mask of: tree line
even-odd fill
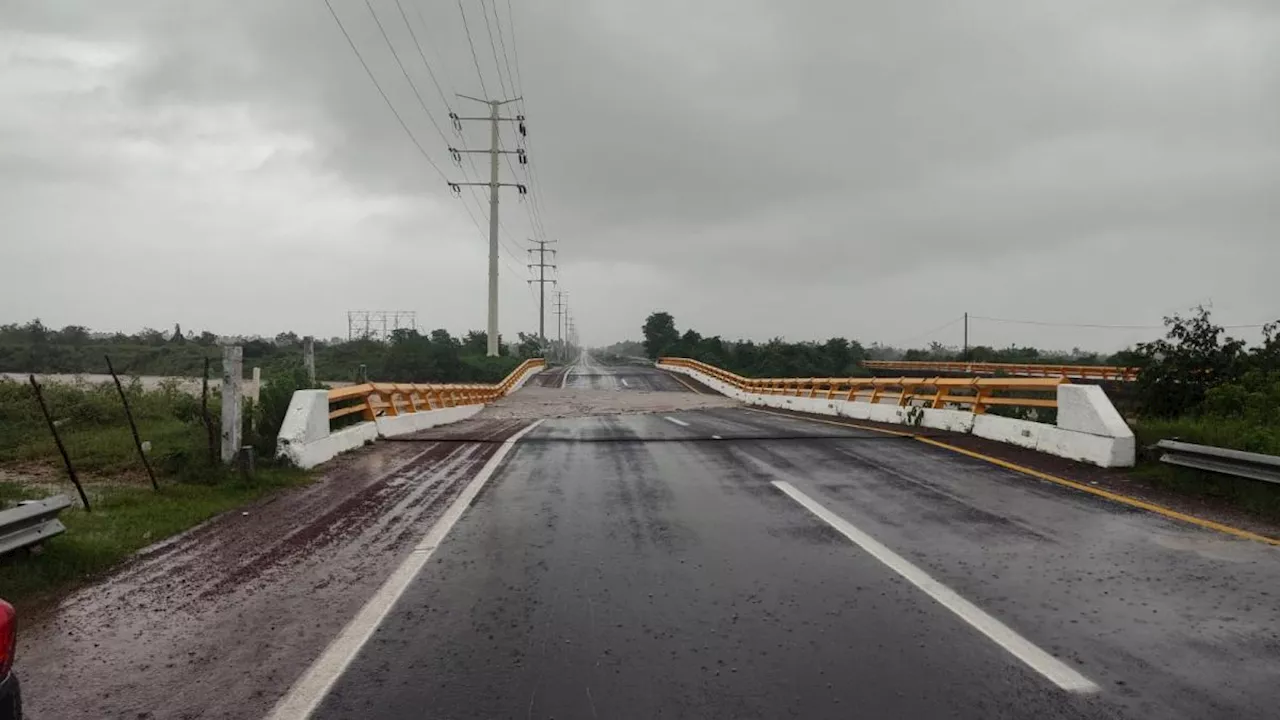
[[[867,346],[855,339],[833,337],[823,341],[788,342],[779,337],[760,343],[749,340],[728,341],[719,336],[707,337],[695,330],[679,331],[671,314],[666,312],[654,312],[647,318],[642,328],[644,352],[651,360],[663,355],[686,357],[713,364],[747,377],[859,377],[873,375],[862,364],[864,360],[954,361],[1071,364],[1126,364],[1135,358],[1132,351],[1104,355],[1076,349],[1069,353],[1044,351],[1033,347],[996,348],[988,346],[973,346],[965,353],[935,342],[924,348],[898,348],[875,343]]]
[[[900,349],[874,344],[868,347],[855,340],[835,336],[823,342],[789,342],[776,338],[760,344],[749,340],[727,341],[718,336],[706,337],[694,330],[679,331],[670,312],[652,312],[642,327],[644,353],[652,359],[665,355],[697,359],[748,377],[855,377],[873,374],[860,364],[867,359],[888,359],[1065,364],[1104,364],[1137,367],[1136,410],[1141,416],[1161,418],[1189,417],[1232,418],[1271,428],[1280,428],[1280,320],[1264,326],[1262,342],[1254,346],[1227,335],[1225,328],[1214,323],[1209,310],[1199,306],[1185,316],[1176,314],[1164,319],[1165,337],[1108,355],[1074,350],[1070,353],[1050,352],[1031,347],[1012,346],[1002,349],[978,346],[966,353],[934,343],[927,348]]]
[[[261,366],[266,373],[284,371],[301,365],[303,339],[291,330],[272,337],[222,338],[210,332],[185,333],[177,326],[171,334],[148,328],[136,333],[94,333],[81,325],[52,329],[37,319],[24,324],[0,324],[0,371],[26,373],[106,373],[105,355],[109,355],[119,372],[130,375],[197,376],[203,373],[206,357],[211,360],[213,373],[221,373],[221,344],[241,345],[246,367]],[[425,333],[414,330],[395,330],[388,340],[315,340],[317,377],[322,380],[355,380],[362,376],[374,380],[400,382],[496,382],[522,361],[541,354],[537,336],[520,333],[516,343],[500,343],[500,358],[486,358],[487,333],[473,330],[459,337],[441,328]]]

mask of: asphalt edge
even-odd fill
[[[1274,546],[1280,546],[1280,539],[1188,514],[1136,498],[1120,494],[1040,471],[992,456],[963,448],[925,436],[854,423],[815,418],[805,415],[762,410],[751,408],[755,412],[793,418],[910,438],[926,444],[987,462],[1025,475],[1104,498],[1110,501],[1136,508],[1203,528],[1230,535],[1241,539],[1254,541]]]

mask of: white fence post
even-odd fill
[[[224,346],[222,368],[222,399],[221,418],[222,422],[221,455],[222,462],[230,464],[236,457],[241,447],[242,407],[243,348],[239,346]]]

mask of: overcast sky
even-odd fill
[[[539,0],[462,0],[487,93],[502,94],[510,63],[525,97],[536,204],[503,191],[502,331],[508,336],[538,326],[522,248],[533,235],[559,239],[562,283],[586,343],[635,338],[646,314],[660,308],[707,335],[802,340],[841,335],[889,343],[960,343],[960,315],[1069,324],[1152,325],[1167,313],[1210,301],[1219,322],[1248,325],[1280,315],[1280,3],[1176,0],[973,1]],[[483,189],[455,199],[389,111],[322,0],[0,0],[0,321],[132,330],[173,325],[229,333],[345,335],[347,309],[416,309],[422,325],[461,331],[485,325],[487,229]],[[483,94],[457,0],[401,0],[408,27],[395,0],[370,0],[402,62],[450,144],[483,148],[487,128],[474,122],[456,139],[446,113],[484,113],[451,93]],[[334,9],[417,140],[449,179],[465,179],[402,73],[363,0],[332,0]],[[1155,332],[972,321],[972,342],[1111,349]],[[503,180],[530,182],[515,162]],[[425,56],[450,107],[427,73]]]

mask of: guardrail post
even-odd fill
[[[224,464],[229,464],[235,459],[241,447],[242,410],[243,406],[242,396],[243,350],[241,346],[224,346],[222,369],[222,416],[221,459]]]

